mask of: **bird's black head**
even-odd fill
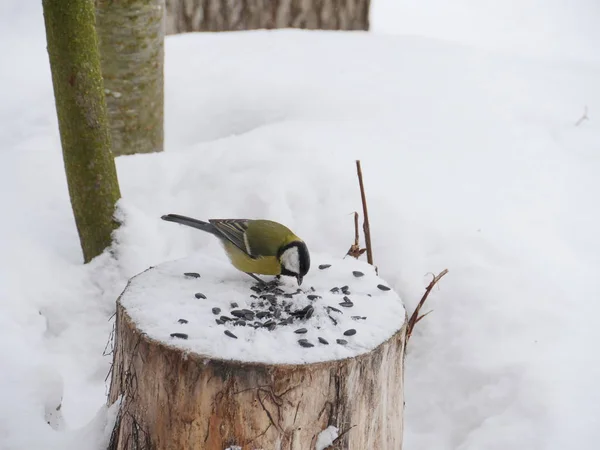
[[[308,272],[310,268],[310,257],[308,249],[306,245],[303,241],[293,241],[280,248],[277,256],[281,265],[281,274],[283,275],[295,277],[297,280],[299,285],[301,285],[303,278]]]

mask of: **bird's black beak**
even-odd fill
[[[299,275],[297,275],[297,281],[299,286],[301,285],[303,281],[303,277]]]

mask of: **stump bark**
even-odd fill
[[[406,316],[403,326],[371,351],[349,358],[304,364],[274,364],[246,362],[195,353],[173,343],[150,337],[132,317],[138,317],[123,299],[130,289],[139,297],[146,291],[137,289],[131,281],[117,302],[112,373],[109,396],[109,405],[121,398],[121,407],[111,440],[110,450],[224,450],[230,448],[245,450],[314,450],[320,433],[329,426],[336,426],[340,435],[329,449],[368,450],[401,450],[403,434],[403,371],[406,325]],[[242,345],[236,340],[225,337],[225,345]],[[187,330],[202,333],[202,328],[193,328],[191,322],[185,326]],[[161,278],[156,286],[165,286]],[[140,310],[148,312],[143,304]]]
[[[117,308],[116,343],[109,398],[111,404],[122,395],[122,407],[112,441],[112,449],[219,450],[236,445],[245,450],[256,449],[313,450],[319,433],[330,425],[337,427],[340,434],[345,433],[332,448],[355,450],[378,449],[400,450],[402,446],[403,426],[403,373],[405,326],[387,341],[370,353],[343,360],[303,365],[277,365],[255,364],[209,359],[174,348],[149,338],[132,322],[123,306]]]

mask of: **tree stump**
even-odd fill
[[[262,286],[225,263],[196,256],[169,262],[151,268],[132,278],[117,302],[116,326],[109,404],[121,399],[120,411],[109,449],[212,450],[238,449],[245,450],[322,450],[326,448],[358,450],[401,450],[403,434],[403,369],[406,325],[406,312],[400,299],[375,273],[372,266],[352,259],[316,258],[313,254],[313,266],[299,290],[294,280],[284,277]]]
[[[289,28],[319,30],[359,30],[368,31],[370,27],[370,0],[346,0],[342,2],[335,0],[303,0],[299,1],[261,0],[228,1],[220,0],[209,2],[201,0],[166,0],[166,34],[193,32],[213,32]]]

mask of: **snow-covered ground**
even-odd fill
[[[167,41],[166,94],[166,150],[163,154],[122,157],[117,162],[123,197],[119,213],[126,223],[116,234],[115,259],[106,254],[84,267],[65,184],[40,5],[37,0],[7,0],[0,3],[0,203],[4,211],[0,237],[0,450],[101,450],[109,432],[112,413],[103,410],[110,357],[102,355],[111,330],[115,299],[131,276],[155,264],[199,251],[224,259],[218,243],[208,235],[164,223],[159,216],[172,212],[199,217],[266,217],[286,223],[320,253],[343,256],[353,239],[352,212],[360,207],[353,160],[362,159],[371,218],[375,260],[382,276],[399,292],[411,312],[430,279],[427,273],[450,269],[427,303],[435,312],[420,322],[408,346],[406,381],[405,448],[447,450],[596,448],[600,437],[600,357],[594,346],[599,340],[600,248],[598,200],[600,193],[600,64],[597,51],[597,1],[405,2],[374,0],[374,30],[412,34],[404,36],[287,31],[170,37]],[[589,120],[575,125],[587,105]]]

